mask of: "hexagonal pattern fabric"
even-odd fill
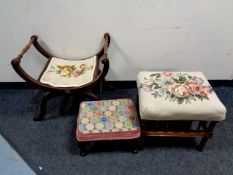
[[[76,136],[79,142],[80,141],[106,140],[131,139],[140,137],[140,130],[138,118],[136,108],[132,100],[130,99],[118,99],[114,100],[91,101],[81,102],[79,112],[77,123],[77,129]]]

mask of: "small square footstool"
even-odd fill
[[[140,117],[145,126],[142,130],[142,135],[147,136],[163,136],[186,137],[204,137],[198,147],[199,150],[203,150],[204,146],[209,138],[212,136],[213,129],[216,123],[225,119],[226,109],[219,99],[202,72],[148,72],[144,71],[139,73],[137,79],[139,102],[139,109]],[[157,131],[148,131],[146,123],[152,123],[167,122],[171,120],[173,124],[177,121],[199,121],[198,127],[194,130],[188,130],[187,132]]]
[[[76,137],[79,144],[80,152],[81,155],[86,155],[87,151],[82,143],[89,142],[97,141],[116,140],[125,140],[136,139],[136,140],[140,138],[140,127],[137,114],[136,108],[134,102],[130,99],[118,99],[114,100],[87,101],[81,103],[80,105],[77,123]]]

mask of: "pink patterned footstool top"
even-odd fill
[[[134,102],[130,99],[117,99],[115,100],[88,101],[81,102],[78,116],[77,123],[76,137],[78,141],[88,141],[109,140],[122,140],[140,138],[140,128],[136,108]]]

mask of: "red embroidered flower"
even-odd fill
[[[170,72],[162,72],[161,75],[166,76],[171,76],[173,74]]]
[[[78,67],[81,69],[84,69],[86,66],[86,64],[82,64]]]

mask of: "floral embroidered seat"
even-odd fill
[[[144,121],[201,121],[198,130],[201,124],[205,123],[205,127],[208,131],[208,127],[212,122],[212,124],[225,119],[226,109],[219,99],[207,80],[204,75],[200,72],[148,72],[144,71],[139,73],[137,78],[137,82],[139,98],[139,108],[140,118]],[[150,133],[146,132],[143,134],[147,135]],[[183,135],[183,137],[189,136],[191,135]],[[209,128],[209,132],[212,128]],[[162,134],[168,134],[167,132]],[[153,135],[160,134],[157,133]],[[173,133],[174,135],[178,133]],[[199,134],[193,133],[197,135]]]
[[[45,95],[42,100],[40,106],[40,111],[38,116],[34,117],[34,120],[37,121],[43,120],[44,116],[45,116],[47,103],[50,98],[58,96],[65,96],[64,100],[63,105],[60,111],[63,113],[67,100],[70,95],[75,95],[80,97],[81,100],[85,96],[97,100],[99,97],[92,92],[93,89],[99,89],[101,95],[101,88],[109,69],[109,60],[107,54],[108,49],[110,42],[110,35],[105,32],[103,46],[99,52],[94,56],[90,58],[86,58],[75,60],[70,60],[58,58],[53,55],[47,51],[39,44],[37,35],[33,35],[30,40],[18,56],[11,61],[11,63],[14,69],[25,81],[30,83],[46,91]],[[39,77],[35,79],[28,74],[20,65],[22,59],[25,53],[30,49],[32,45],[47,59],[47,62]]]
[[[97,141],[110,140],[121,140],[138,139],[140,136],[140,128],[136,109],[135,105],[131,99],[118,99],[114,100],[89,101],[80,103],[79,115],[78,116],[77,122],[76,137],[80,145],[83,142]],[[80,147],[82,152],[84,148]]]
[[[94,57],[86,59],[80,60],[67,60],[54,57],[50,60],[50,62],[48,66],[44,72],[40,80],[43,83],[48,84],[52,86],[59,87],[78,87],[86,84],[92,82],[96,75],[98,75],[98,69],[96,69],[97,59],[96,55]]]

